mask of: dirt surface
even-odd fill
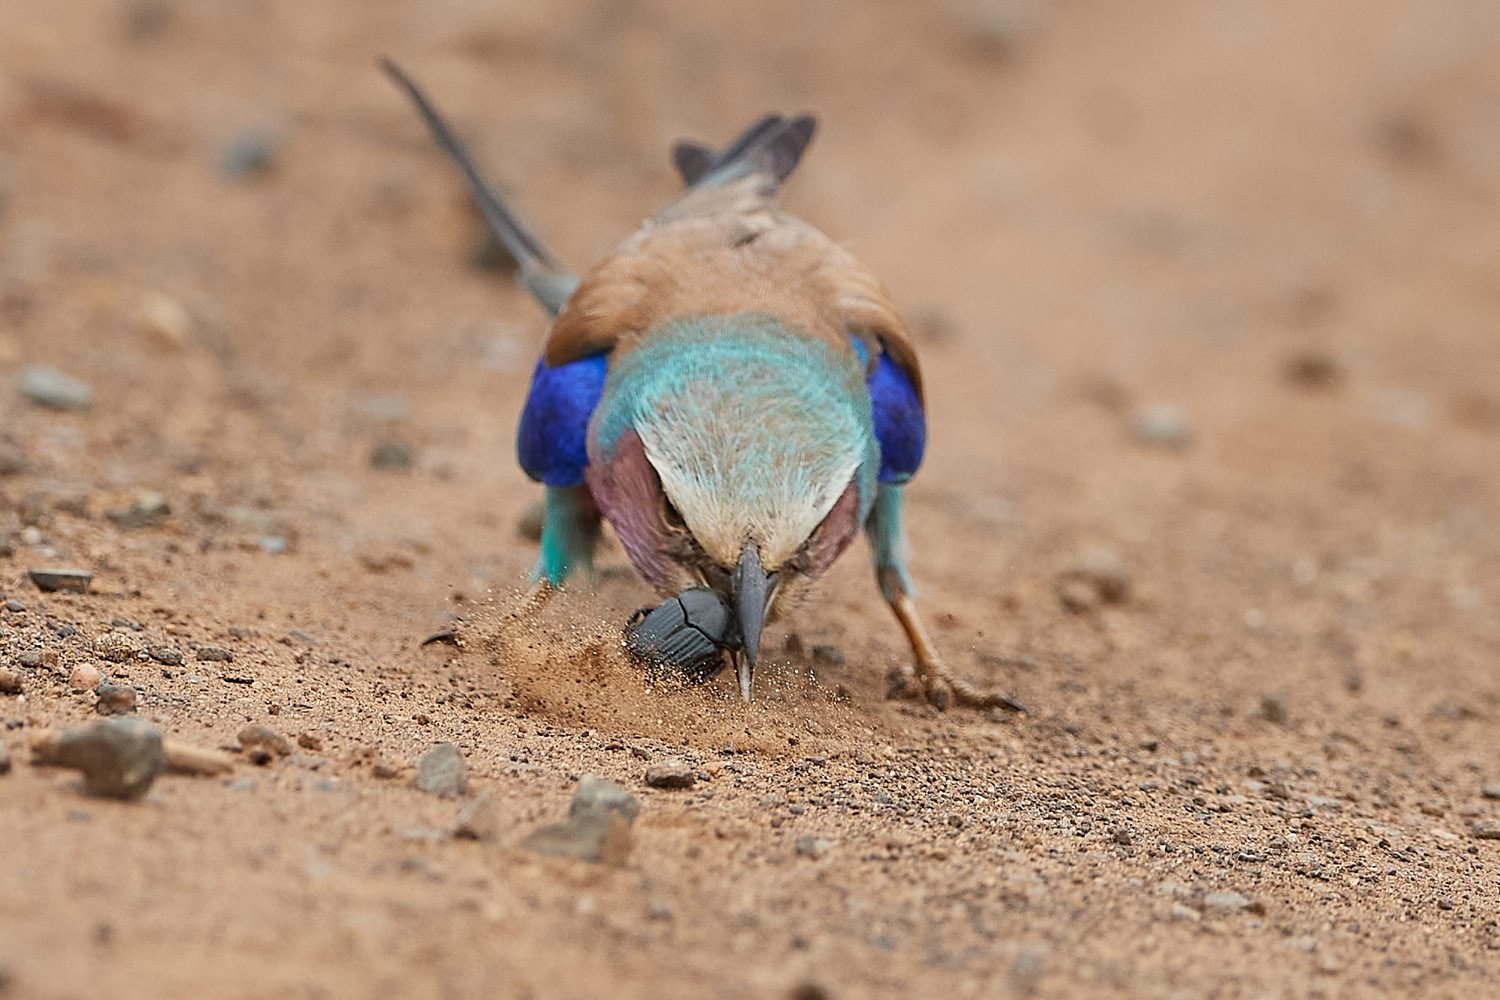
[[[0,694],[0,997],[1311,997],[1500,995],[1500,838],[1500,685],[1500,9],[1486,0],[1355,4],[1023,2],[829,4],[561,3],[12,0],[0,4],[0,501],[0,678],[22,692]],[[618,652],[618,624],[650,596],[611,541],[596,580],[531,611],[519,599],[536,548],[517,528],[539,491],[515,468],[510,442],[543,319],[509,279],[470,263],[483,232],[456,178],[373,60],[392,53],[423,81],[566,261],[593,262],[673,192],[665,148],[682,134],[721,141],[764,110],[816,110],[824,124],[786,202],[858,252],[901,300],[919,330],[931,401],[929,460],[909,492],[914,568],[938,644],[963,675],[1010,691],[1029,714],[945,713],[885,696],[885,674],[907,654],[860,551],[847,555],[794,617],[775,626],[752,705],[726,679],[705,690],[655,687]],[[162,777],[135,803],[85,797],[76,772],[33,764],[32,740],[97,718],[89,666],[136,693],[138,713],[175,741],[234,751],[230,774]],[[641,806],[616,865],[542,856],[521,842],[562,815],[585,771],[619,782]],[[490,794],[492,840],[450,836],[463,803],[413,788],[416,760],[447,740],[467,758],[468,798]],[[16,379],[30,365],[52,365],[92,387],[91,409],[61,412],[27,401]],[[87,595],[38,592],[26,571],[59,565],[93,572]],[[297,743],[258,767],[236,741],[250,723]],[[644,771],[676,757],[697,777],[689,789],[648,788]],[[461,645],[418,643],[452,626]]]

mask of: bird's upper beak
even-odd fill
[[[749,700],[754,667],[758,656],[759,644],[763,627],[775,589],[776,574],[766,574],[762,567],[758,549],[753,541],[746,543],[734,574],[734,603],[742,638],[744,657],[738,661],[738,676],[742,698]]]

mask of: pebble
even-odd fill
[[[128,716],[103,720],[89,726],[66,731],[47,749],[40,762],[80,770],[84,773],[86,791],[93,795],[131,800],[143,796],[166,765],[161,734],[154,726],[139,717]]]
[[[460,798],[467,792],[467,771],[463,755],[457,746],[444,741],[435,745],[425,753],[419,762],[413,785],[420,790],[442,798]]]
[[[161,293],[153,293],[144,298],[137,319],[137,325],[143,335],[155,346],[161,349],[176,351],[183,349],[187,345],[193,324],[191,313],[177,300]]]
[[[618,812],[631,822],[637,817],[640,808],[638,800],[625,788],[586,772],[581,777],[570,806],[569,815],[576,816],[587,812],[608,811]]]
[[[49,570],[29,570],[28,575],[33,584],[41,591],[46,592],[68,591],[78,593],[85,593],[93,577],[89,571],[78,569],[51,569]]]
[[[149,657],[157,663],[167,666],[180,666],[183,662],[183,657],[180,651],[165,647],[158,647],[148,651]]]
[[[1289,710],[1289,695],[1284,692],[1275,693],[1262,695],[1260,701],[1260,715],[1267,721],[1277,725],[1284,725],[1288,722]]]
[[[1500,821],[1490,820],[1478,820],[1473,823],[1471,831],[1473,836],[1478,839],[1493,840],[1500,840]]]
[[[499,831],[500,819],[498,808],[489,792],[481,792],[463,808],[456,822],[453,832],[455,838],[487,842],[497,840]]]
[[[1251,900],[1241,893],[1233,891],[1209,892],[1203,897],[1203,905],[1206,910],[1221,913],[1235,913],[1243,911],[1250,906]]]
[[[93,643],[93,654],[99,658],[111,662],[124,662],[135,658],[137,650],[134,644],[124,635],[118,632],[108,632],[97,637]]]
[[[30,464],[24,451],[15,441],[8,437],[0,437],[0,477],[16,475],[26,471]]]
[[[137,698],[135,690],[130,687],[101,681],[97,686],[97,697],[95,708],[98,714],[108,716],[133,714],[136,709]]]
[[[252,724],[242,728],[237,735],[237,741],[255,763],[264,764],[273,756],[285,757],[292,753],[292,746],[284,737],[264,725]]]
[[[218,167],[220,174],[233,180],[241,180],[269,172],[273,166],[280,137],[275,130],[263,128],[248,128],[238,132],[227,140],[219,150]]]
[[[198,661],[221,662],[233,662],[233,655],[230,650],[217,646],[205,645],[197,648],[195,655]]]
[[[383,441],[375,446],[370,453],[369,462],[372,468],[387,470],[407,470],[413,465],[412,447],[402,442],[394,441]]]
[[[15,599],[10,599],[5,602],[5,606],[6,610],[15,613],[22,613],[27,609],[24,603]]]
[[[395,779],[401,775],[402,769],[400,765],[389,761],[377,761],[372,766],[372,773],[373,777],[383,780]]]
[[[543,530],[545,517],[545,502],[538,500],[528,506],[517,522],[517,532],[524,539],[534,542],[540,542]]]
[[[1161,403],[1147,406],[1138,412],[1134,418],[1133,429],[1137,440],[1150,446],[1171,449],[1183,449],[1191,443],[1194,432],[1184,410],[1175,404]]]
[[[819,644],[811,647],[811,656],[814,664],[828,666],[842,666],[845,662],[845,656],[838,647],[830,644]]]
[[[23,693],[23,684],[21,674],[8,669],[0,669],[0,694],[17,695]]]
[[[574,795],[567,819],[536,830],[523,841],[523,847],[541,854],[573,857],[590,862],[619,866],[623,864],[631,847],[630,827],[639,811],[639,802],[624,788],[591,774],[583,774]]]
[[[826,854],[834,846],[832,841],[812,834],[805,834],[797,838],[794,844],[794,850],[798,855],[815,858],[819,858]]]
[[[123,530],[133,530],[149,527],[158,526],[163,523],[172,511],[162,493],[146,490],[138,493],[128,506],[112,510],[106,512],[106,517],[117,527]]]
[[[321,738],[311,733],[304,732],[297,736],[297,743],[301,748],[314,751],[321,751],[323,744]]]
[[[53,409],[67,411],[83,411],[91,408],[93,399],[91,387],[86,383],[70,376],[50,365],[31,365],[22,369],[17,377],[17,385],[22,395],[35,404]]]
[[[693,786],[696,780],[696,775],[693,769],[682,760],[672,759],[651,765],[645,772],[644,781],[650,787],[665,789],[685,789]]]
[[[1111,550],[1104,548],[1094,548],[1082,552],[1059,576],[1056,583],[1056,593],[1064,609],[1076,613],[1086,612],[1103,603],[1122,603],[1129,598],[1132,581],[1119,556]]]
[[[1487,782],[1482,785],[1481,792],[1484,798],[1489,799],[1500,799],[1500,782]]]

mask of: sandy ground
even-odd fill
[[[0,552],[0,656],[23,690],[1,696],[0,997],[69,997],[1312,997],[1500,995],[1500,840],[1478,837],[1500,821],[1500,674],[1500,9],[1486,0],[1277,4],[1263,2],[824,4],[566,3],[3,0],[0,15]],[[961,673],[1012,692],[1030,714],[940,713],[884,694],[905,647],[856,549],[776,632],[751,706],[726,681],[698,691],[655,688],[617,651],[618,623],[650,597],[610,542],[597,577],[534,614],[514,613],[535,546],[517,528],[538,490],[513,466],[511,436],[543,320],[512,282],[469,262],[482,233],[459,183],[372,59],[392,53],[425,83],[566,261],[591,263],[673,192],[666,144],[684,134],[721,141],[765,109],[818,111],[824,125],[786,201],[864,257],[918,325],[931,398],[929,460],[909,493],[915,571],[939,644]],[[230,749],[247,722],[302,740],[296,754],[213,778],[165,776],[137,803],[84,797],[74,772],[32,765],[31,739],[97,718],[84,663],[137,692],[138,712],[175,740]],[[620,782],[641,802],[623,866],[544,857],[520,842],[563,813],[584,771]],[[413,788],[413,762],[440,741],[455,742],[498,817],[493,842],[449,837],[461,804]],[[90,384],[92,409],[62,413],[27,402],[14,379],[44,363]],[[1093,549],[1112,552],[1130,584],[1122,599],[1095,604],[1067,575]],[[55,565],[92,570],[90,594],[40,594],[26,571]],[[672,757],[702,773],[691,790],[646,788],[644,769]],[[455,623],[461,646],[418,644]]]

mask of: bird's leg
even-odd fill
[[[1003,694],[978,688],[952,673],[939,655],[919,616],[913,597],[914,591],[906,566],[907,545],[902,527],[902,486],[882,483],[866,527],[874,552],[877,581],[887,602],[906,635],[912,650],[914,663],[903,671],[903,680],[914,679],[929,702],[941,710],[952,703],[979,708],[1000,707],[1020,711],[1020,706]]]
[[[547,486],[545,490],[543,524],[540,555],[531,575],[532,586],[528,592],[527,605],[538,603],[544,594],[561,586],[567,577],[578,567],[591,574],[594,549],[600,535],[600,514],[586,486],[566,487]]]

